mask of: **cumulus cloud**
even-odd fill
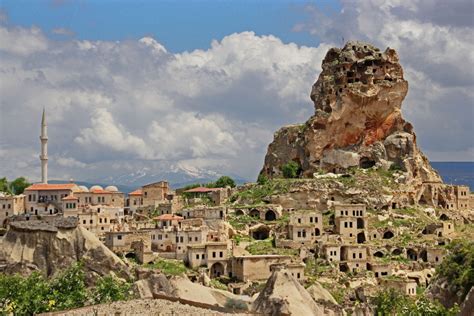
[[[160,43],[151,37],[120,42],[78,40],[54,41],[47,38],[41,30],[11,28],[3,25],[1,32],[20,41],[27,41],[32,36],[45,43],[45,49],[25,52],[4,47],[0,49],[1,90],[2,124],[6,143],[16,149],[23,148],[35,153],[39,150],[38,134],[41,109],[46,105],[49,127],[51,155],[50,170],[51,177],[62,178],[62,174],[71,174],[74,178],[105,177],[114,172],[123,171],[164,169],[169,166],[188,171],[204,168],[253,178],[260,167],[267,145],[271,140],[273,132],[283,124],[294,123],[306,119],[313,111],[309,96],[310,87],[320,69],[320,62],[329,46],[301,47],[292,43],[286,44],[275,36],[257,36],[251,32],[232,34],[219,41],[212,41],[210,49],[172,54]],[[39,171],[33,167],[23,172],[34,179],[38,179]],[[22,172],[1,166],[0,173],[9,174]],[[20,124],[24,129],[16,135],[8,132]],[[28,166],[39,166],[37,156],[28,162]],[[14,158],[11,150],[6,159]]]

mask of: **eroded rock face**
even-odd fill
[[[289,271],[284,269],[274,271],[268,280],[265,286],[253,303],[253,311],[267,315],[338,315],[344,315],[343,310],[334,304],[326,304],[322,302],[315,302],[308,291],[293,277]]]
[[[369,44],[358,42],[348,42],[342,49],[334,48],[329,50],[322,64],[322,72],[312,88],[310,96],[315,105],[315,113],[304,125],[293,125],[284,127],[275,133],[273,142],[269,145],[262,173],[270,177],[282,176],[282,166],[290,161],[295,161],[301,164],[301,177],[313,177],[313,173],[319,170],[335,172],[342,172],[353,166],[368,168],[375,166],[387,168],[394,165],[408,173],[408,180],[414,180],[418,182],[441,182],[439,175],[431,167],[427,159],[417,147],[415,134],[412,125],[403,119],[401,113],[401,106],[408,90],[408,84],[403,75],[403,71],[396,51],[388,48],[383,52]]]
[[[56,218],[49,220],[15,221],[10,223],[10,227],[3,239],[0,251],[0,263],[2,271],[8,273],[18,273],[26,275],[34,271],[40,271],[48,277],[70,266],[75,262],[80,260],[84,263],[87,279],[93,283],[95,277],[99,275],[103,276],[112,272],[121,277],[129,279],[128,269],[125,263],[99,241],[96,236],[85,229],[77,226],[77,220],[72,218]]]

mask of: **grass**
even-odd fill
[[[210,284],[211,287],[218,289],[227,291],[227,286],[221,282],[217,279],[211,279]]]
[[[291,249],[279,248],[274,247],[274,240],[269,238],[270,239],[254,241],[246,247],[246,250],[253,255],[285,255],[294,256],[299,252],[295,249]]]
[[[166,275],[181,275],[187,272],[189,270],[188,269],[181,260],[158,259],[157,259],[156,261],[147,265],[148,268],[157,269],[162,270],[160,271]]]

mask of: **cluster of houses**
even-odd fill
[[[420,201],[447,211],[438,215],[438,221],[428,225],[420,232],[421,236],[431,236],[430,242],[423,243],[424,238],[412,242],[398,243],[391,242],[404,233],[395,226],[377,227],[371,223],[365,204],[343,204],[339,202],[329,201],[327,211],[285,209],[280,205],[271,204],[240,206],[235,206],[228,202],[233,189],[198,187],[186,190],[172,190],[166,181],[151,183],[127,194],[119,191],[117,187],[95,185],[89,188],[72,183],[50,184],[47,179],[47,128],[44,112],[41,127],[41,159],[42,182],[28,186],[21,195],[11,195],[0,192],[0,223],[4,232],[10,222],[21,216],[23,221],[52,216],[76,217],[80,226],[94,234],[115,253],[134,258],[141,263],[153,262],[157,257],[184,261],[188,267],[206,273],[210,278],[228,277],[235,281],[228,286],[238,295],[250,282],[267,280],[274,270],[285,266],[298,281],[305,282],[305,261],[312,259],[321,259],[342,273],[362,274],[370,270],[381,285],[401,290],[408,295],[415,295],[417,285],[429,281],[433,267],[442,261],[445,251],[441,246],[446,242],[445,238],[454,232],[454,223],[446,213],[452,210],[465,210],[474,208],[474,197],[467,186],[448,186],[437,183],[426,183]],[[239,236],[247,236],[254,240],[266,240],[272,237],[274,249],[290,249],[299,255],[281,255],[278,251],[267,254],[252,255],[237,241]],[[391,209],[396,209],[410,202],[405,192],[395,192]],[[230,224],[230,220],[238,221],[251,218],[253,224],[240,231]],[[437,194],[436,186],[444,185],[444,195]],[[402,265],[404,274],[399,272]]]

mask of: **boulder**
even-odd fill
[[[329,291],[324,288],[319,282],[315,282],[315,283],[306,289],[313,299],[317,302],[323,301],[324,302],[329,302],[329,303],[337,305],[338,304],[334,298],[329,292]]]

